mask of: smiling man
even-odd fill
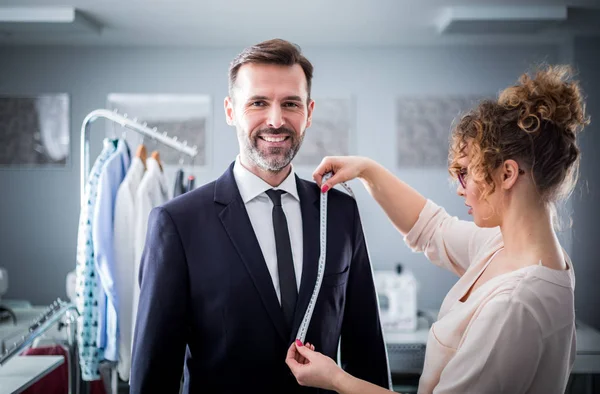
[[[300,387],[285,364],[286,351],[296,335],[316,281],[319,256],[319,189],[316,184],[296,177],[291,163],[301,146],[306,130],[310,126],[315,105],[310,96],[313,67],[296,46],[286,41],[275,39],[247,48],[231,62],[229,74],[229,94],[224,103],[227,124],[236,127],[240,154],[220,178],[153,210],[150,216],[146,245],[140,268],[141,293],[136,325],[131,377],[131,393],[177,393],[183,371],[185,393],[318,393],[317,389]],[[343,367],[353,375],[389,389],[389,373],[369,258],[355,201],[342,192],[331,190],[329,195],[327,260],[324,279],[306,339],[321,352],[335,358],[341,340],[340,355]]]

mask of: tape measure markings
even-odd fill
[[[303,343],[305,342],[306,336],[312,317],[323,279],[325,268],[326,259],[327,227],[327,207],[328,201],[327,196],[327,192],[321,192],[320,201],[320,255],[318,265],[317,278],[311,297],[296,337],[298,339]],[[340,183],[354,199],[355,198],[354,194],[345,182]],[[323,183],[331,177],[332,173],[328,173],[323,176]]]

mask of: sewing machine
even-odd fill
[[[381,321],[384,332],[388,333],[407,331],[415,331],[417,328],[417,283],[415,278],[411,271],[404,268],[401,264],[397,264],[394,270],[374,270],[374,277],[375,286],[378,294]]]

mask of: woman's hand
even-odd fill
[[[334,156],[330,157],[325,157],[314,172],[313,177],[316,182],[321,188],[322,191],[325,192],[337,184],[346,181],[363,176],[366,169],[371,165],[372,161],[368,158],[355,156]],[[332,177],[322,184],[323,175],[329,172],[333,172]]]
[[[298,340],[290,345],[286,359],[286,363],[296,378],[300,385],[322,388],[328,390],[335,390],[336,383],[336,379],[339,379],[344,372],[332,359],[318,352],[314,352],[314,346],[308,343],[304,347]]]
[[[395,175],[373,160],[365,157],[349,156],[340,156],[336,157],[325,157],[315,171],[313,177],[323,193],[328,191],[336,184],[355,178],[359,178],[369,193],[383,209],[397,229],[404,235],[410,231],[416,222],[427,201],[420,193],[399,179]],[[323,175],[329,172],[333,172],[333,176],[323,183]]]

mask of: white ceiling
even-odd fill
[[[183,0],[179,1],[155,0],[0,0],[0,10],[7,7],[37,7],[72,6],[102,26],[101,33],[85,32],[14,31],[9,34],[0,22],[0,45],[92,45],[115,46],[155,46],[240,47],[274,37],[281,37],[305,46],[381,46],[438,43],[526,40],[541,41],[561,39],[567,34],[600,34],[600,0],[577,0],[569,1],[547,0],[465,0],[461,1],[429,0],[308,0],[295,1],[257,0]],[[545,32],[527,36],[501,35],[486,35],[484,31],[463,35],[443,36],[436,32],[436,22],[446,7],[459,5],[476,6],[513,5],[524,6],[569,5],[569,21]]]

